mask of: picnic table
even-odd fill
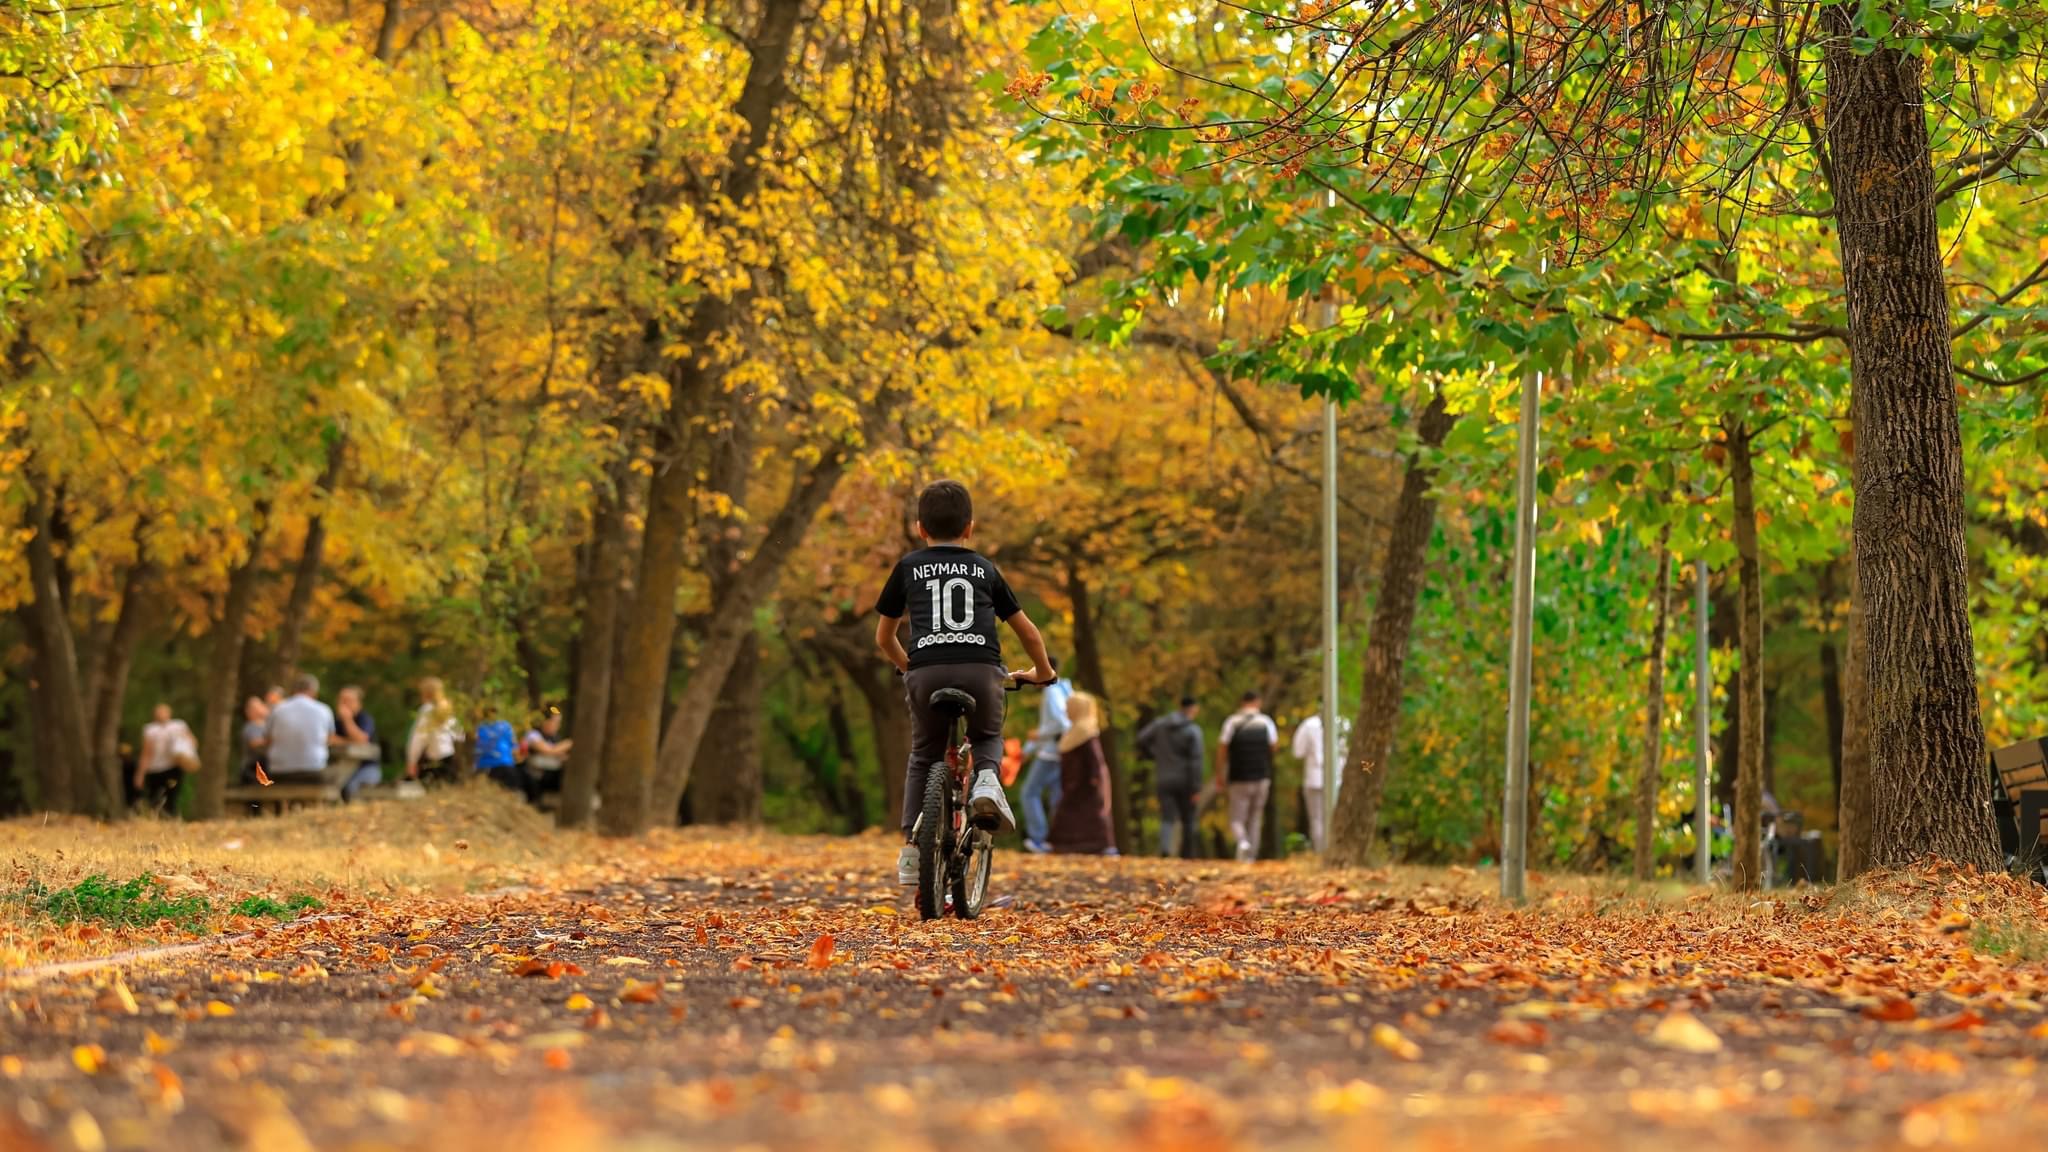
[[[2009,866],[2020,865],[2037,881],[2048,879],[2048,866],[2044,866],[2041,849],[2044,819],[2048,819],[2048,738],[2033,738],[1992,752],[1995,813],[2002,853]]]
[[[225,799],[228,805],[244,813],[280,815],[293,808],[341,803],[343,789],[362,765],[379,761],[381,751],[376,744],[348,744],[332,748],[327,767],[319,774],[303,773],[273,777],[272,784],[238,783],[226,788]]]

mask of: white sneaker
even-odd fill
[[[978,773],[971,792],[969,810],[972,822],[985,827],[994,821],[994,831],[1007,832],[1016,827],[1005,791],[995,771],[984,770]]]
[[[914,844],[907,844],[902,847],[899,857],[897,868],[897,879],[899,886],[914,887],[919,883],[921,873],[918,849]]]
[[[1247,841],[1241,841],[1237,844],[1236,853],[1238,862],[1251,862],[1255,860],[1256,854],[1254,847]]]

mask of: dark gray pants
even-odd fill
[[[904,678],[907,700],[912,720],[911,753],[906,769],[902,829],[908,834],[922,805],[927,766],[944,762],[951,718],[931,706],[931,696],[941,688],[957,688],[974,697],[977,706],[967,718],[967,730],[977,771],[998,771],[1002,760],[1006,673],[1001,667],[987,664],[950,664],[912,669]]]

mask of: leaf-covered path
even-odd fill
[[[11,986],[0,1031],[0,1144],[10,1148],[523,1149],[756,1145],[1189,1149],[1320,1145],[1336,1134],[1408,1146],[1641,1146],[1654,1132],[1813,1148],[1989,1143],[2048,1124],[2037,1061],[2048,1052],[2044,965],[1979,955],[1987,933],[2041,924],[2040,894],[2017,885],[1922,873],[1831,896],[1643,901],[1590,882],[1543,884],[1525,910],[1484,899],[1490,876],[1460,872],[1351,873],[1340,887],[1312,869],[1006,858],[997,882],[1018,901],[973,923],[918,924],[883,878],[888,842],[689,837],[584,889],[365,902],[150,968]]]

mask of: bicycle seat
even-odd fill
[[[931,706],[943,712],[959,715],[967,715],[976,708],[977,702],[971,694],[956,688],[942,688],[935,691],[930,698]]]

